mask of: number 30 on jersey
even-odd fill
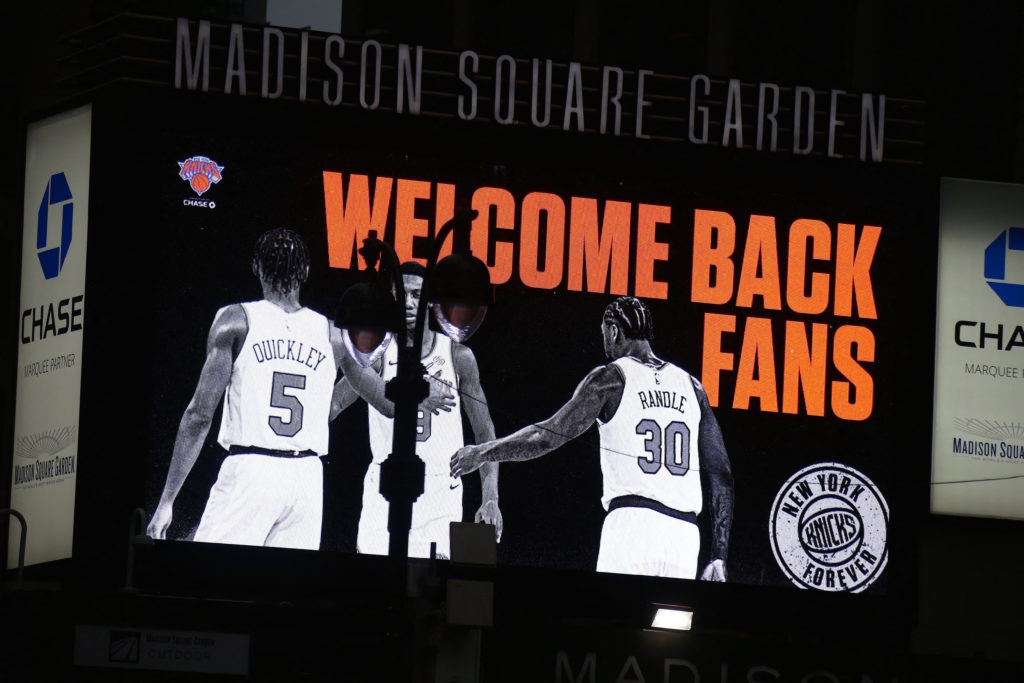
[[[638,457],[638,465],[646,474],[656,474],[664,465],[673,476],[684,476],[690,469],[690,431],[686,423],[675,421],[669,423],[664,429],[653,419],[642,419],[636,426],[636,434],[645,437],[644,448],[646,455]]]

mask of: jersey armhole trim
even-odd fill
[[[614,419],[618,412],[622,399],[625,395],[626,377],[624,372],[617,362],[619,361],[614,361],[605,366],[614,368],[622,380],[623,384],[623,393],[619,400],[619,404],[616,408],[615,412],[611,415],[607,421],[601,419],[600,415],[598,415],[597,420],[598,425],[601,426],[608,424]],[[630,355],[628,358],[632,358]],[[633,360],[637,360],[634,357]]]
[[[456,342],[449,337],[448,354],[450,359],[452,370],[453,380],[453,384],[452,388],[459,403],[461,408],[461,395],[460,384],[461,377],[458,364],[456,361]],[[468,353],[473,354],[470,348],[465,346],[460,344]],[[479,375],[479,366],[478,373]]]
[[[424,355],[421,348],[421,362],[435,353],[441,353],[438,347],[441,337],[450,341],[451,339],[439,332],[434,332],[430,347]],[[451,356],[451,347],[449,344],[449,353]]]
[[[244,336],[241,340],[237,353],[235,353],[233,349],[232,358],[232,363],[235,363],[241,354],[242,350],[245,346],[248,339],[248,336],[252,328],[252,324],[247,309],[246,302],[240,302],[238,305],[242,312],[246,327],[246,331]]]
[[[706,390],[704,390],[703,386],[696,377],[691,374],[687,373],[699,402],[700,395],[702,394],[706,395]]]

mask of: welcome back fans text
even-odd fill
[[[875,338],[871,328],[852,322],[878,319],[870,272],[882,229],[805,217],[780,226],[772,215],[734,215],[727,211],[697,208],[692,217],[691,303],[716,307],[704,313],[702,379],[713,406],[724,403],[736,409],[865,420],[873,411]],[[599,199],[534,191],[518,198],[505,188],[483,186],[473,190],[469,205],[480,213],[471,226],[472,252],[488,264],[493,284],[501,285],[515,278],[526,287],[668,299],[669,283],[656,277],[656,264],[671,261],[669,242],[658,240],[658,227],[673,223],[671,206]],[[372,229],[382,236],[387,225],[394,225],[394,246],[400,261],[414,260],[414,244],[426,240],[455,213],[455,184],[325,171],[323,177],[329,259],[331,268],[361,268],[355,250]]]

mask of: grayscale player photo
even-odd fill
[[[605,354],[610,362],[594,369],[579,383],[571,399],[550,418],[493,441],[460,449],[450,460],[452,477],[462,476],[493,463],[532,460],[553,451],[597,424],[600,436],[600,463],[603,480],[602,505],[607,512],[601,532],[597,571],[614,573],[695,579],[701,541],[696,519],[702,510],[702,477],[710,488],[711,512],[710,560],[700,573],[703,580],[725,581],[734,503],[733,475],[721,432],[702,386],[689,373],[655,355],[651,345],[654,337],[653,319],[647,305],[635,297],[620,297],[606,307],[600,326]]]
[[[409,557],[430,557],[432,542],[437,558],[450,558],[449,524],[463,520],[463,489],[461,477],[450,477],[450,458],[464,445],[462,413],[465,413],[477,444],[490,441],[495,435],[475,356],[469,348],[438,332],[425,328],[420,357],[430,384],[431,396],[418,410],[416,453],[426,464],[424,491],[414,503],[409,538]],[[389,536],[387,527],[389,504],[380,492],[381,465],[391,451],[393,435],[393,411],[376,409],[371,405],[368,411],[369,440],[373,458],[365,473],[356,552],[383,555],[388,553]],[[475,521],[494,525],[497,539],[500,543],[503,526],[502,514],[498,504],[498,464],[489,462],[480,468],[482,501],[474,516]],[[405,262],[401,267],[405,295],[404,308],[408,337],[412,344],[416,313],[422,293],[425,270],[418,262]],[[360,396],[349,380],[342,380],[335,391],[332,418],[350,406]],[[392,343],[373,367],[384,383],[396,375],[398,355],[396,345]],[[361,393],[373,395],[373,386]]]
[[[224,306],[217,312],[208,334],[206,355],[193,396],[181,418],[161,496],[147,528],[150,537],[166,539],[176,498],[200,454],[218,406],[223,402],[217,441],[227,454],[208,497],[193,541],[309,549],[320,548],[324,490],[321,457],[328,453],[328,422],[339,368],[383,409],[381,382],[373,373],[361,370],[346,352],[339,332],[326,317],[300,303],[300,290],[310,271],[310,251],[300,235],[283,227],[265,232],[257,241],[252,258],[252,272],[262,288],[263,299]]]

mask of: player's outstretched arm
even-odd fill
[[[337,416],[355,402],[359,397],[358,393],[352,388],[351,384],[346,377],[343,377],[337,381],[333,389],[331,407],[329,417],[329,421],[333,421]]]
[[[726,581],[725,565],[728,553],[729,538],[732,524],[734,503],[734,480],[729,459],[720,428],[711,408],[704,389],[698,382],[693,381],[701,411],[701,418],[698,444],[702,469],[706,474],[710,492],[712,518],[711,523],[711,544],[710,561],[700,577],[704,580]]]
[[[471,426],[477,444],[481,444],[495,439],[495,431],[485,395],[480,381],[478,364],[472,351],[467,347],[460,344],[453,344],[453,358],[463,407]],[[475,515],[475,521],[495,525],[496,539],[500,542],[503,529],[503,519],[498,502],[498,463],[484,463],[480,469],[482,495],[480,507]]]
[[[332,402],[331,418],[336,417],[335,406],[339,411],[355,400],[354,396],[346,392],[350,391],[366,400],[369,405],[389,417],[393,417],[394,411],[393,403],[384,397],[385,383],[376,370],[360,366],[350,355],[344,344],[341,330],[331,324],[330,331],[330,338],[337,365],[342,370],[344,377],[336,384]],[[351,399],[347,404],[344,402]]]
[[[338,328],[331,326],[331,342],[337,364],[345,376],[336,384],[332,399],[331,420],[354,400],[356,396],[363,398],[373,408],[387,417],[394,417],[394,403],[385,397],[385,383],[377,370],[360,366],[351,356],[345,346]],[[430,381],[430,394],[419,405],[435,414],[441,410],[450,411],[455,403],[453,395],[449,387],[441,383]],[[351,390],[355,395],[348,394]]]
[[[231,375],[235,351],[247,335],[248,325],[244,310],[237,304],[220,309],[217,314],[211,327],[208,337],[206,358],[193,396],[181,419],[177,433],[163,493],[147,529],[148,536],[158,539],[164,539],[171,521],[174,501],[196,460],[208,433],[215,410],[222,397]]]
[[[461,448],[451,459],[451,476],[461,476],[479,469],[484,463],[528,460],[539,457],[557,448],[585,432],[598,418],[606,403],[619,400],[623,387],[623,377],[612,365],[595,368],[581,381],[570,400],[551,417],[542,422],[527,426],[512,434],[483,444]]]

